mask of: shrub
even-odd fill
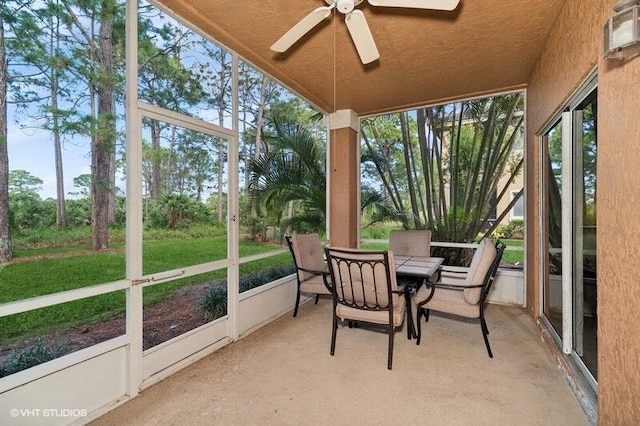
[[[263,285],[289,275],[295,272],[295,266],[292,264],[285,264],[267,268],[253,273],[241,276],[239,284],[241,294],[243,292]]]
[[[247,216],[242,219],[243,224],[247,229],[250,235],[249,238],[254,241],[265,241],[266,228],[265,221],[263,217],[257,217]]]
[[[494,233],[496,237],[504,239],[518,239],[523,238],[524,234],[524,220],[514,219],[509,222],[505,225],[499,225]]]
[[[227,287],[219,284],[213,284],[207,288],[198,301],[201,308],[205,311],[207,315],[214,319],[219,318],[227,314]]]
[[[0,377],[4,377],[32,367],[52,360],[64,355],[64,344],[59,343],[49,346],[39,337],[35,343],[19,352],[14,350],[9,355],[0,365]]]
[[[292,274],[295,272],[295,266],[291,264],[284,264],[263,269],[263,270],[241,276],[239,284],[241,293]],[[214,283],[208,287],[198,301],[199,306],[205,311],[207,315],[214,319],[226,315],[227,311],[227,287],[218,283]]]

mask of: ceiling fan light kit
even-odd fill
[[[322,6],[315,9],[304,17],[277,41],[271,46],[271,50],[281,53],[286,51],[294,44],[326,18],[330,16],[334,8],[345,16],[345,23],[358,53],[363,64],[371,63],[379,58],[379,53],[364,14],[360,9],[354,9],[364,1],[362,0],[325,0],[328,6]],[[460,0],[367,0],[370,6],[393,7],[452,11],[457,7]]]

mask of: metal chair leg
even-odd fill
[[[483,317],[480,318],[482,331],[483,332],[483,336],[487,351],[490,358],[493,358],[493,355],[490,346],[488,338],[488,329],[485,321]]]
[[[390,370],[392,369],[393,353],[394,333],[394,329],[392,324],[390,327],[389,334],[388,355],[388,369]]]
[[[420,320],[423,313],[423,309],[420,305],[417,308],[417,322],[416,320],[417,326],[417,330],[416,345],[419,345],[421,340],[421,324]]]
[[[335,307],[334,305],[333,324],[332,332],[331,345],[330,353],[333,357],[335,350],[335,346],[337,330],[338,324],[337,317],[335,313]]]
[[[295,305],[293,317],[296,317],[297,315],[300,298],[300,292],[298,288],[298,290]]]
[[[319,294],[316,294],[315,300],[315,304],[317,304],[319,299]]]

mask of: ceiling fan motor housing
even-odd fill
[[[363,0],[326,0],[328,4],[333,5],[334,3],[338,11],[344,14],[350,13],[354,10],[355,6],[359,5]]]

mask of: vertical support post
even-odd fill
[[[137,76],[138,62],[138,41],[137,0],[126,0],[126,76],[125,114],[126,126],[126,276],[130,283],[142,276],[142,221],[142,162],[141,119],[138,108]],[[131,285],[126,293],[126,333],[130,340],[128,348],[128,374],[127,391],[130,397],[136,396],[139,392],[142,381],[143,321],[143,291],[142,286]]]
[[[330,130],[328,172],[328,197],[329,201],[328,224],[328,236],[330,245],[354,248],[358,247],[359,239],[360,207],[360,161],[359,138],[359,120],[356,114],[350,110],[339,110],[329,115]]]
[[[238,197],[239,191],[239,137],[238,133],[239,129],[238,96],[239,87],[238,68],[238,55],[233,52],[232,61],[232,128],[235,136],[228,143],[228,200],[227,215],[228,231],[227,235],[228,241],[227,292],[229,335],[233,340],[237,340],[239,335],[238,324],[239,298],[239,205]]]

